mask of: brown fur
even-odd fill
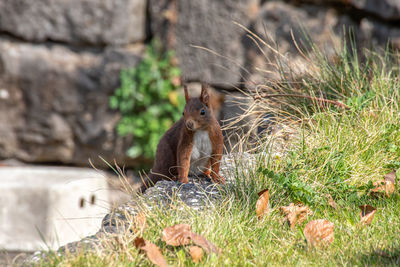
[[[183,183],[187,183],[190,166],[190,161],[192,152],[194,135],[196,131],[201,130],[207,131],[212,145],[212,152],[207,164],[207,170],[203,173],[210,177],[214,182],[221,183],[225,183],[224,178],[219,175],[219,166],[222,155],[223,147],[223,138],[221,128],[210,107],[210,99],[208,91],[205,85],[202,85],[202,89],[200,97],[196,98],[190,98],[186,86],[184,87],[186,103],[184,110],[183,116],[180,120],[173,124],[171,128],[163,135],[157,147],[155,161],[152,169],[140,191],[143,191],[158,181],[163,179],[178,180]],[[202,115],[200,113],[203,108],[206,114]]]

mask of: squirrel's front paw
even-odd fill
[[[212,179],[214,183],[225,184],[225,180],[223,176],[221,176],[218,174],[212,173],[211,175],[211,179]]]
[[[203,173],[206,177],[211,178],[211,170],[209,169],[203,172]]]
[[[178,179],[181,183],[185,183],[185,184],[189,182],[188,179],[188,177],[179,177]]]

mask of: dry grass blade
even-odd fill
[[[254,100],[259,100],[263,98],[283,97],[288,97],[301,98],[308,99],[317,103],[318,104],[331,104],[346,109],[350,109],[350,107],[345,104],[342,103],[337,101],[327,99],[316,97],[303,95],[293,94],[265,94],[263,95],[254,97]]]
[[[308,207],[301,205],[295,205],[295,204],[291,202],[289,206],[284,206],[280,207],[280,211],[287,216],[284,217],[287,221],[291,229],[295,229],[294,228],[297,222],[299,224],[306,220],[307,216],[312,214],[312,212]]]
[[[259,219],[260,219],[268,212],[269,196],[269,190],[267,189],[264,190],[258,193],[259,197],[259,198],[256,203],[256,214],[258,218]]]
[[[309,246],[312,247],[316,247],[322,245],[327,245],[333,242],[334,238],[334,224],[331,222],[327,220],[323,219],[318,219],[320,220],[315,220],[308,222],[303,231]]]
[[[150,261],[154,264],[161,267],[167,267],[168,265],[159,248],[154,244],[142,238],[139,237],[134,240],[135,246],[137,248],[145,252]]]
[[[194,244],[195,244],[201,247],[208,253],[213,253],[218,254],[220,251],[220,249],[216,246],[210,242],[202,236],[194,233],[191,233],[191,238]]]
[[[147,219],[145,213],[143,212],[139,212],[133,219],[132,226],[131,224],[131,229],[133,232],[142,231],[142,233],[145,228],[147,223]]]
[[[203,249],[197,246],[191,246],[189,249],[190,254],[192,258],[195,263],[199,263],[202,259],[203,255]]]
[[[361,210],[360,216],[361,218],[360,223],[366,225],[370,225],[376,212],[376,209],[373,207],[369,205],[363,205],[359,207]]]
[[[191,226],[187,224],[178,224],[173,226],[167,227],[163,230],[162,235],[162,240],[168,244],[169,245],[176,246],[187,245],[190,243],[191,235]]]

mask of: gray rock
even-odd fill
[[[250,107],[253,102],[252,98],[248,97],[243,94],[237,93],[232,93],[225,96],[225,101],[222,108],[222,125],[224,136],[224,146],[227,152],[231,152],[235,150],[235,148],[240,149],[244,149],[246,152],[246,147],[236,147],[240,141],[241,138],[246,137],[246,140],[249,141],[257,134],[252,124],[255,123],[255,115],[250,114],[246,114],[246,110]]]
[[[106,0],[102,1],[92,0],[66,0],[62,1],[44,0],[2,0],[0,3],[0,31],[7,32],[12,35],[28,41],[41,42],[48,40],[72,44],[91,44],[95,45],[116,44],[125,44],[144,40],[146,38],[145,33],[145,24],[146,0]]]
[[[250,70],[251,75],[247,77],[247,82],[250,86],[256,84],[266,84],[269,79],[280,79],[279,71],[287,71],[294,69],[300,73],[307,69],[308,65],[306,61],[299,51],[294,40],[296,40],[298,46],[306,53],[311,50],[310,40],[324,53],[329,57],[335,55],[335,48],[341,47],[343,26],[357,28],[357,25],[347,16],[338,14],[335,9],[308,5],[303,5],[301,9],[291,5],[278,1],[267,1],[262,7],[252,26],[252,31],[265,41],[269,45],[267,46],[259,42],[261,48],[263,52],[256,46],[252,40],[247,39],[247,57],[246,68]],[[257,68],[263,70],[257,72]]]
[[[215,205],[221,197],[223,187],[218,184],[214,184],[210,179],[201,177],[189,177],[189,183],[185,184],[173,181],[166,181],[166,180],[157,182],[154,186],[146,190],[144,196],[148,201],[150,203],[155,203],[158,205],[169,206],[175,198],[180,200],[189,207],[196,210],[200,210],[209,205]]]
[[[396,0],[349,0],[350,4],[359,9],[373,14],[385,20],[399,20],[400,18],[400,1]]]
[[[245,26],[248,26],[252,18],[258,10],[259,0],[223,0],[219,1],[207,0],[192,1],[178,0],[171,1],[163,0],[150,0],[151,29],[154,36],[160,38],[168,49],[173,49],[177,52],[176,56],[183,71],[183,77],[190,81],[207,81],[214,85],[227,88],[237,84],[240,80],[240,75],[242,71],[240,67],[244,62],[244,57],[245,51],[242,43],[242,39],[246,32],[232,22],[240,23]],[[201,49],[192,47],[192,45],[204,47],[222,55],[221,57]]]
[[[325,5],[329,4],[338,8],[340,8],[344,11],[348,7],[352,7],[358,9],[364,17],[368,17],[371,14],[383,20],[391,21],[395,21],[400,19],[400,1],[396,0],[287,0],[287,2],[291,2],[296,4],[303,3],[309,3],[327,6]]]
[[[360,28],[363,34],[363,42],[365,46],[379,46],[384,48],[389,43],[392,48],[399,50],[400,48],[400,28],[391,26],[372,19],[365,18],[361,19]]]
[[[77,51],[64,46],[56,45],[35,45],[0,39],[0,97],[0,122],[0,158],[14,158],[28,162],[61,162],[65,164],[88,165],[88,157],[96,163],[102,163],[98,156],[103,156],[107,161],[112,162],[114,158],[121,164],[131,165],[135,162],[126,156],[125,152],[131,141],[129,138],[122,138],[117,135],[115,128],[120,116],[117,112],[109,110],[109,97],[119,84],[119,72],[123,67],[134,66],[139,62],[143,50],[142,46],[130,48],[116,47],[109,47],[102,51],[95,52],[83,50]]]

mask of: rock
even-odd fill
[[[394,48],[400,51],[400,28],[391,26],[372,19],[367,18],[363,18],[360,24],[360,28],[363,34],[363,39],[364,45],[368,47],[375,46],[379,46],[383,48],[389,43],[393,49]]]
[[[237,84],[240,80],[240,75],[242,71],[240,67],[244,62],[244,57],[245,51],[242,43],[242,39],[245,33],[241,28],[233,23],[233,21],[237,22],[245,26],[249,25],[251,19],[256,13],[258,9],[259,0],[243,0],[239,1],[229,0],[223,0],[219,1],[207,0],[192,1],[178,0],[169,1],[167,0],[150,0],[151,29],[154,36],[160,38],[166,46],[166,48],[176,50],[176,54],[179,64],[183,71],[183,77],[190,81],[206,81],[214,85],[227,88]],[[192,45],[204,47],[222,55],[222,57],[201,49],[192,47]]]
[[[400,20],[400,1],[396,0],[349,0],[350,4],[359,9],[366,12],[371,13],[385,20]]]
[[[251,141],[255,137],[256,133],[253,125],[255,122],[255,115],[250,114],[246,114],[246,110],[250,107],[253,102],[251,98],[239,93],[232,93],[225,96],[225,101],[222,108],[222,125],[224,137],[224,146],[227,152],[230,152],[234,150],[247,149],[243,147],[234,147],[240,143],[240,138],[246,137],[246,140]],[[242,118],[239,120],[237,119]]]
[[[60,162],[66,164],[82,165],[87,166],[89,158],[99,164],[103,163],[97,156],[101,156],[111,163],[115,157],[119,164],[133,165],[133,159],[128,158],[125,152],[131,142],[130,138],[122,138],[118,136],[115,129],[120,115],[116,112],[109,109],[108,99],[119,83],[119,72],[121,68],[136,65],[140,60],[143,47],[109,47],[102,51],[96,52],[83,50],[77,51],[64,46],[56,45],[33,45],[4,39],[0,39],[0,91],[2,96],[0,100],[0,124],[3,125],[0,130],[0,158],[13,158],[28,162]]]
[[[400,2],[397,0],[289,0],[287,1],[301,7],[300,3],[301,4],[306,3],[310,3],[320,5],[330,5],[339,9],[343,11],[349,10],[349,8],[358,9],[358,16],[369,17],[371,16],[371,14],[375,17],[385,21],[396,21],[400,19]],[[352,10],[353,14],[355,10]]]
[[[308,64],[297,48],[293,38],[296,40],[298,46],[307,53],[311,49],[310,45],[310,41],[305,38],[305,31],[319,49],[329,57],[335,55],[335,48],[341,47],[343,24],[347,27],[351,26],[356,29],[356,24],[348,17],[344,15],[339,15],[334,9],[317,6],[307,5],[303,5],[301,9],[285,3],[277,1],[267,1],[262,7],[252,25],[251,30],[266,42],[271,47],[261,44],[260,45],[264,53],[249,39],[246,40],[247,52],[247,61],[245,67],[252,71],[246,82],[251,86],[255,84],[266,84],[269,79],[281,79],[278,70],[287,71],[291,69],[296,69],[300,73],[307,69]],[[264,71],[256,71],[257,67]]]
[[[146,0],[107,0],[103,1],[91,0],[75,0],[63,1],[41,0],[32,1],[28,0],[2,0],[0,3],[0,31],[5,32],[27,41],[38,42],[43,42],[47,40],[71,44],[89,44],[99,46],[110,44],[125,44],[144,40],[146,37],[145,27],[146,9]]]

